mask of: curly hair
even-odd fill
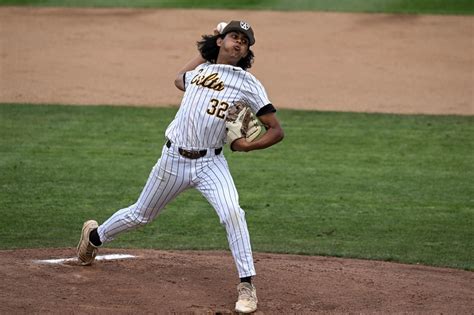
[[[224,38],[225,35],[218,35],[202,35],[202,40],[198,41],[197,44],[198,49],[204,59],[212,63],[216,62],[219,52],[220,48],[217,44],[217,38]],[[236,65],[240,67],[245,70],[251,67],[254,60],[254,53],[249,48],[247,56],[241,59]]]

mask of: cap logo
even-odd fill
[[[249,30],[250,29],[250,25],[246,22],[244,21],[240,21],[240,27],[245,30]]]

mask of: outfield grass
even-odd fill
[[[91,0],[0,0],[0,5],[56,6],[77,7],[124,7],[147,8],[201,8],[224,9],[249,9],[253,10],[257,9],[272,10],[306,10],[329,11],[356,12],[373,12],[423,14],[474,14],[474,2],[470,0],[372,0],[258,0],[226,0],[222,1],[206,0]]]
[[[248,154],[225,152],[240,193],[241,205],[246,211],[255,251],[366,258],[460,268],[474,270],[473,222],[474,212],[473,195],[474,162],[473,151],[474,116],[414,116],[348,113],[313,112],[282,110],[279,115],[286,133],[284,141],[273,148]],[[92,217],[101,222],[118,209],[134,202],[161,150],[164,139],[164,130],[176,112],[175,108],[80,107],[2,104],[0,108],[0,248],[70,247],[76,244],[83,221]],[[225,234],[214,211],[195,190],[186,192],[168,206],[157,220],[143,228],[123,235],[107,246],[114,247],[177,249],[227,249]]]

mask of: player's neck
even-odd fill
[[[239,61],[240,60],[236,60],[233,58],[229,58],[229,56],[225,56],[221,54],[219,54],[216,61],[216,64],[222,64],[234,66],[238,66],[237,65]]]

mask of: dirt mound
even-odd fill
[[[105,249],[98,254],[131,254],[137,258],[117,260],[102,260],[89,267],[79,266],[75,260],[53,265],[39,260],[74,257],[74,249],[31,249],[27,250],[0,251],[0,313],[166,313],[231,314],[236,298],[237,277],[230,252],[214,251],[173,251]],[[373,313],[438,313],[467,314],[473,311],[474,274],[466,271],[382,262],[319,257],[255,253],[255,257],[258,276],[255,281],[259,298],[259,314],[318,313]]]

